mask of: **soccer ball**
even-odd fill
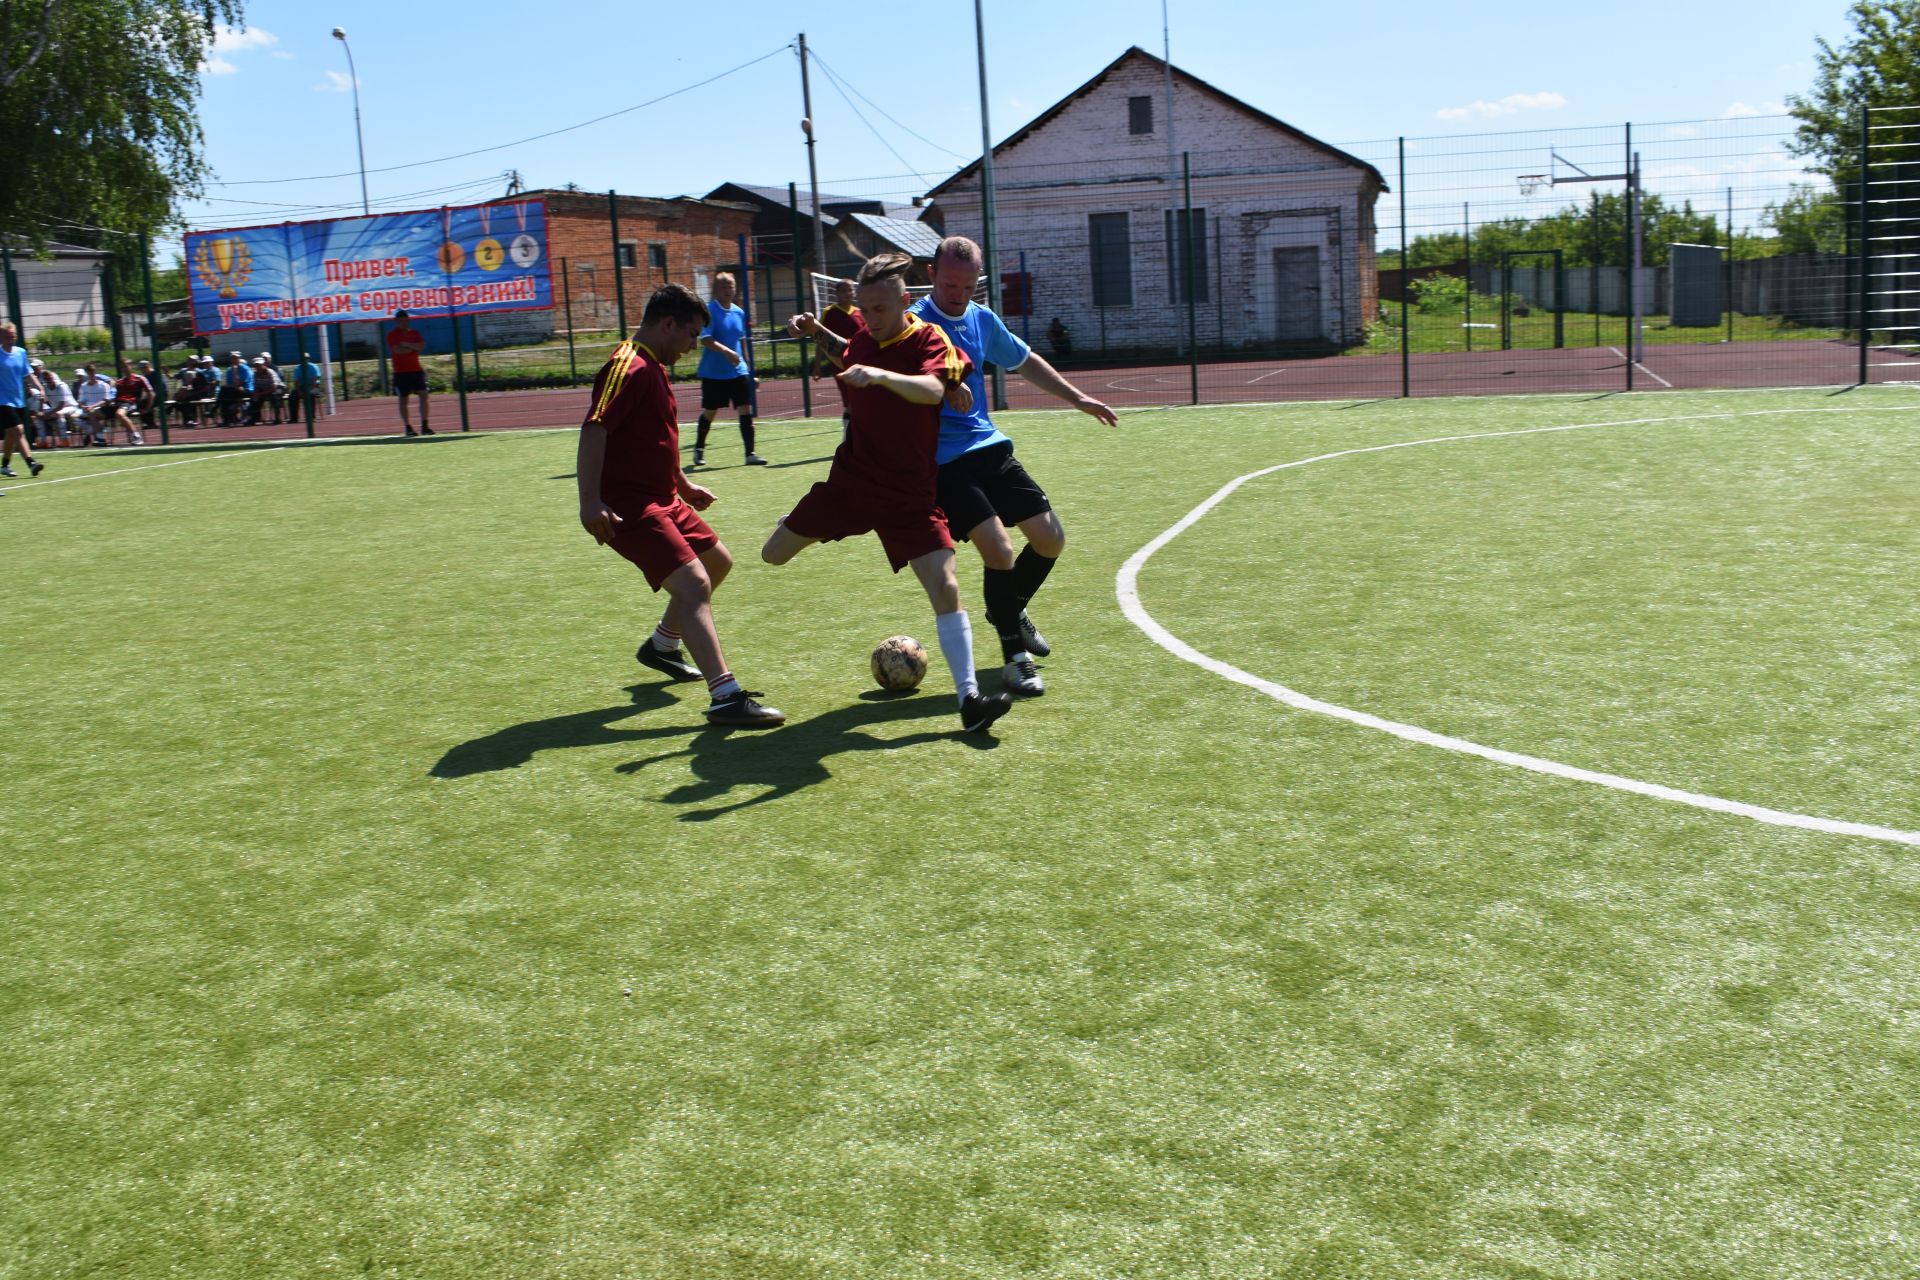
[[[927,655],[922,646],[910,636],[900,635],[885,639],[872,653],[870,663],[872,676],[880,688],[893,692],[906,692],[916,688],[923,678],[927,668]]]

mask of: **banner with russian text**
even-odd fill
[[[432,210],[190,233],[185,242],[194,331],[201,335],[315,324],[382,320],[403,309],[425,316],[552,308],[545,201],[535,199]]]

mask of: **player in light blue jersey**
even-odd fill
[[[984,258],[978,245],[962,236],[944,238],[933,261],[933,292],[914,305],[914,314],[941,327],[973,364],[965,394],[951,394],[942,408],[937,495],[954,537],[972,541],[984,561],[986,618],[1001,638],[1006,689],[1022,696],[1039,696],[1045,689],[1034,660],[1052,651],[1027,614],[1027,606],[1046,579],[1065,544],[1065,532],[1044,491],[1014,457],[1012,441],[991,422],[982,370],[987,362],[1020,373],[1028,382],[1111,427],[1118,423],[1111,407],[1081,392],[1006,327],[998,315],[971,300]],[[1028,543],[1016,557],[1007,526],[1018,526]]]
[[[746,465],[766,465],[766,461],[755,452],[755,379],[744,356],[747,334],[747,319],[744,309],[733,304],[738,285],[731,273],[722,272],[715,276],[709,308],[710,322],[698,337],[702,353],[697,370],[702,389],[702,409],[698,420],[693,466],[704,466],[709,432],[717,412],[730,406],[736,411],[743,440]]]

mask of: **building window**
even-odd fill
[[[1122,212],[1089,215],[1093,306],[1098,307],[1131,306],[1132,302],[1129,214]]]
[[[1209,301],[1209,250],[1205,209],[1193,209],[1193,236],[1191,248],[1195,287],[1191,299],[1181,283],[1186,274],[1188,248],[1184,241],[1187,219],[1187,210],[1165,210],[1165,223],[1168,260],[1168,295],[1177,303]]]
[[[631,268],[637,265],[636,245],[632,242],[624,242],[618,245],[617,256],[617,265],[621,268]]]
[[[649,251],[649,262],[651,267],[664,272],[667,268],[667,246],[663,243],[650,243],[648,247]]]
[[[1151,96],[1142,95],[1128,97],[1129,131],[1131,135],[1149,135],[1153,133],[1153,101]]]

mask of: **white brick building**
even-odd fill
[[[995,147],[996,247],[1008,311],[1019,316],[1022,252],[1035,341],[1056,316],[1070,326],[1075,353],[1184,348],[1188,322],[1181,158],[1168,159],[1165,62],[1135,46],[1080,88]],[[1360,342],[1377,306],[1374,205],[1387,183],[1374,167],[1299,131],[1175,67],[1172,74],[1175,142],[1191,163],[1195,331],[1200,347],[1309,348]],[[952,233],[983,239],[978,160],[933,190],[928,218]]]

